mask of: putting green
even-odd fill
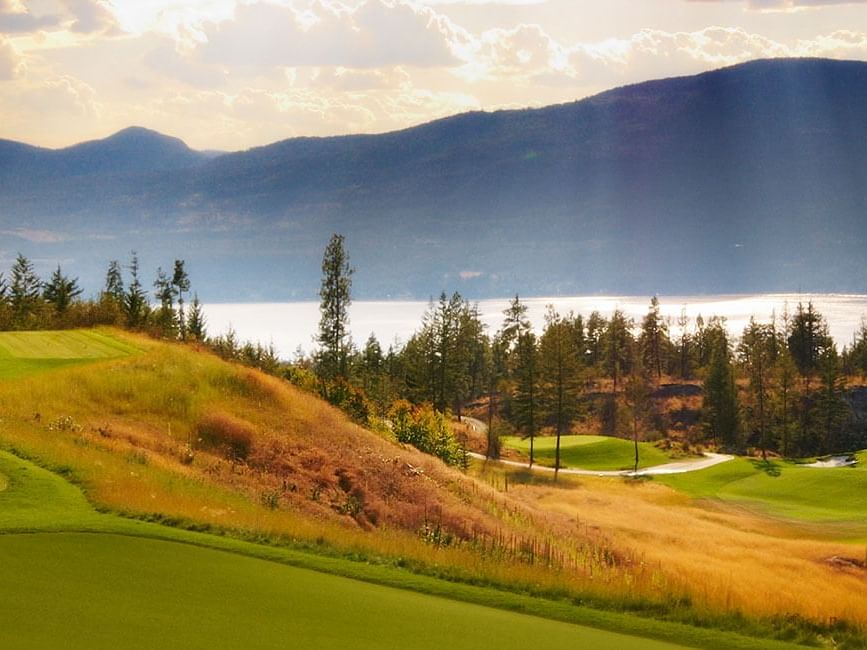
[[[96,360],[117,358],[136,352],[135,348],[105,334],[91,330],[67,330],[62,331],[44,331],[0,332],[0,378],[15,378],[57,368]]]
[[[634,445],[632,441],[604,436],[584,435],[561,436],[561,467],[595,470],[613,470],[632,469],[634,462]],[[650,443],[639,442],[639,468],[646,468],[673,461],[667,454]],[[534,438],[534,457],[539,464],[553,466],[555,459],[556,438],[548,436]],[[516,450],[529,459],[529,439],[510,436],[502,438],[502,443],[507,447]]]

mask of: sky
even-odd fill
[[[392,131],[465,111],[536,106],[573,101],[616,86],[657,78],[695,73],[763,57],[812,56],[867,60],[867,0],[362,0],[0,0],[0,137],[53,148],[104,137],[133,124],[181,138],[196,149],[241,150],[291,137]]]

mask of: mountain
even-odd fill
[[[145,263],[169,265],[171,255],[186,257],[201,295],[212,301],[316,297],[321,254],[330,232],[344,232],[356,272],[356,297],[422,297],[454,288],[469,296],[619,293],[660,294],[774,291],[864,291],[861,273],[867,258],[867,63],[810,59],[756,61],[695,76],[653,81],[612,90],[581,101],[538,109],[467,113],[392,133],[322,138],[296,138],[245,151],[215,156],[189,151],[181,142],[138,130],[54,152],[9,142],[0,142],[0,228],[8,232],[59,233],[56,241],[31,245],[41,257],[90,259],[74,272],[99,278],[108,259],[121,256],[135,243]],[[30,243],[19,239],[3,247],[27,249]]]

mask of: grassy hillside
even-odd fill
[[[598,648],[675,648],[683,646],[646,638],[671,639],[695,647],[786,649],[787,644],[606,612],[412,574],[406,570],[312,554],[288,548],[266,546],[97,513],[78,489],[57,475],[0,450],[0,475],[9,485],[0,492],[0,552],[5,561],[0,598],[0,646],[20,648],[161,648],[282,647],[289,639],[300,647],[335,648],[353,647],[476,648],[494,643],[503,648],[561,648],[576,645]],[[575,623],[621,631],[609,632]]]
[[[584,435],[568,435],[561,437],[561,467],[597,470],[615,470],[632,469],[634,465],[634,446],[632,441],[604,436]],[[670,456],[650,443],[639,442],[639,469],[667,463],[673,460]],[[556,437],[537,437],[534,442],[534,456],[537,462],[543,465],[554,467]],[[516,450],[524,457],[529,458],[529,439],[510,436],[502,438],[502,444],[507,448]]]
[[[222,531],[252,539],[262,538],[344,554],[386,558],[433,572],[475,580],[523,585],[532,590],[566,589],[594,597],[620,597],[627,585],[635,601],[665,602],[670,596],[665,581],[628,557],[617,555],[598,531],[575,537],[569,518],[556,516],[541,522],[529,508],[411,448],[397,445],[387,433],[376,434],[354,425],[339,411],[279,380],[184,346],[167,344],[104,329],[95,338],[115,340],[117,348],[137,353],[98,362],[69,359],[72,366],[46,374],[26,374],[0,384],[0,441],[2,445],[74,479],[98,508],[201,530]]]

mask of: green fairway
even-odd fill
[[[0,646],[22,648],[152,648],[156,647],[203,648],[431,648],[555,648],[580,646],[599,648],[675,648],[670,645],[356,581],[204,548],[142,538],[75,533],[71,534],[0,536],[0,557],[4,557],[3,587],[0,591]]]
[[[634,445],[631,441],[611,437],[587,435],[570,435],[561,437],[561,467],[597,470],[615,470],[632,469],[634,465]],[[649,443],[639,442],[639,468],[645,468],[667,463],[673,460],[668,454]],[[535,438],[534,453],[536,463],[554,467],[556,438],[549,436]],[[502,444],[508,448],[515,449],[528,459],[530,440],[518,437],[510,436],[502,438]]]
[[[696,497],[712,498],[755,508],[773,516],[810,522],[862,524],[860,536],[864,536],[863,525],[867,523],[867,451],[858,454],[859,464],[854,467],[828,468],[812,468],[785,461],[764,462],[741,458],[700,471],[676,475],[661,476],[655,479]]]
[[[104,359],[117,358],[135,352],[134,348],[112,337],[93,330],[0,332],[0,379],[14,378],[75,364]]]
[[[0,575],[0,647],[14,648],[381,648],[571,648],[675,648],[683,646],[725,648],[788,648],[785,643],[593,609],[418,575],[404,570],[181,530],[95,512],[78,489],[57,475],[0,450],[0,473],[9,483],[0,494],[0,553],[4,568]]]

